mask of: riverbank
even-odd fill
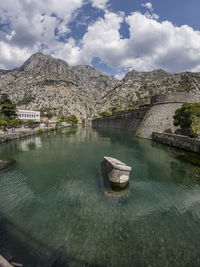
[[[60,126],[56,127],[48,127],[42,128],[30,129],[23,128],[25,129],[18,129],[14,132],[4,133],[0,133],[0,143],[3,143],[8,141],[25,137],[39,134],[56,130],[57,129],[59,129],[68,127],[70,126]]]
[[[152,136],[152,140],[162,144],[174,147],[188,151],[193,152],[200,154],[200,141],[196,140],[198,139],[191,138],[187,136],[178,135],[174,134],[162,133],[158,133],[154,132]]]

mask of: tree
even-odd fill
[[[173,116],[174,120],[174,125],[176,126],[180,126],[181,129],[185,129],[189,130],[189,132],[190,136],[194,137],[198,135],[200,135],[200,103],[196,103],[188,104],[190,103],[186,103],[184,104],[183,104],[181,108],[180,108],[175,111],[175,115]]]
[[[71,114],[73,115],[68,116],[66,120],[68,122],[73,124],[77,124],[78,120],[76,116],[77,115]]]
[[[63,121],[62,119],[58,117],[56,121],[56,125],[60,125]]]
[[[28,120],[25,122],[26,126],[27,126],[31,128],[37,125],[38,123],[33,120]]]
[[[70,123],[74,125],[76,125],[78,121],[78,117],[77,119],[76,115],[73,114],[69,116],[64,116],[62,115],[57,118],[56,123],[58,125],[62,123],[62,122],[66,122]]]
[[[11,119],[8,121],[8,125],[12,127],[21,126],[24,124],[23,120],[16,118],[15,119]]]
[[[0,128],[5,127],[9,124],[8,123],[3,117],[0,117]]]
[[[13,119],[17,117],[16,110],[16,105],[9,99],[8,95],[4,93],[4,94],[1,95],[0,102],[0,110],[1,116],[8,117],[6,118]]]

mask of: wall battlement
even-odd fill
[[[173,93],[167,94],[156,95],[151,98],[151,105],[159,104],[178,103],[191,103],[200,102],[200,97],[191,93],[181,92],[177,93]]]

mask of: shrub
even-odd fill
[[[114,115],[120,112],[121,112],[125,111],[121,108],[117,107],[112,107],[111,109],[112,115]]]
[[[98,114],[102,117],[109,116],[111,115],[108,111],[104,111]]]
[[[173,115],[174,121],[174,125],[176,126],[180,126],[181,129],[187,129],[189,130],[190,136],[195,137],[198,135],[200,135],[200,103],[194,103],[190,104],[188,103],[184,103],[181,108],[177,109],[174,116]]]

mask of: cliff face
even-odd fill
[[[65,61],[48,56],[41,53],[36,53],[29,58],[22,66],[13,70],[9,71],[0,70],[0,88],[2,92],[8,93],[12,100],[21,108],[34,109],[49,108],[56,115],[62,114],[66,115],[71,114],[75,114],[80,117],[91,116],[109,108],[115,106],[125,108],[135,105],[149,103],[151,96],[162,93],[169,93],[179,91],[193,92],[197,95],[200,95],[200,73],[186,73],[172,74],[161,70],[157,70],[150,72],[138,72],[134,70],[130,71],[121,81],[107,75],[90,66],[69,66]]]

